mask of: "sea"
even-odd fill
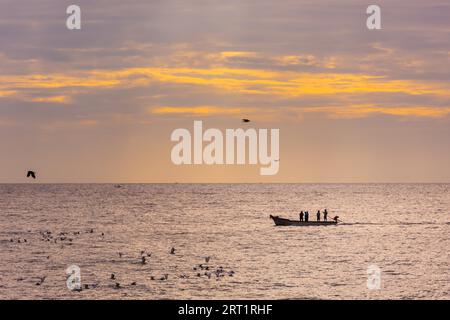
[[[0,184],[0,299],[435,299],[450,300],[450,184],[102,184]],[[333,226],[275,226],[269,216],[274,215],[297,220],[301,210],[310,212],[310,219],[316,219],[316,211],[327,208],[330,217],[339,216],[340,224]]]

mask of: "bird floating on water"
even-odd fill
[[[245,118],[241,120],[243,121],[242,122],[246,123],[250,122],[250,120]]]
[[[162,277],[158,280],[163,281],[168,280],[168,274],[164,274],[163,277]]]
[[[45,281],[46,277],[47,276],[42,276],[44,277],[39,277],[39,281],[35,284],[39,286],[40,285]]]

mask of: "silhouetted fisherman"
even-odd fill
[[[327,221],[327,217],[328,213],[326,208],[323,213],[324,219],[324,221]]]
[[[317,214],[317,221],[320,221],[320,217],[321,213],[320,210],[318,210],[316,216]]]
[[[302,210],[299,215],[299,217],[300,221],[304,221],[304,214]]]
[[[36,175],[34,171],[28,171],[27,174],[27,178],[32,177],[34,179],[36,179]]]
[[[304,218],[305,222],[308,222],[309,218],[309,213],[307,210],[304,215]]]

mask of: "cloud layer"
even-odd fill
[[[88,179],[86,165],[67,164],[68,170],[50,174],[49,181],[73,181],[74,175],[85,176],[80,181],[141,180],[135,172],[124,168],[138,158],[147,159],[151,151],[135,151],[154,148],[165,154],[170,148],[168,130],[190,126],[193,119],[202,118],[219,127],[238,125],[241,117],[251,117],[255,125],[263,127],[277,126],[285,133],[285,159],[291,159],[276,181],[322,181],[409,180],[408,174],[383,173],[381,169],[369,174],[369,160],[358,175],[350,174],[357,152],[377,149],[384,162],[397,166],[390,143],[423,153],[431,152],[430,159],[450,159],[450,150],[443,136],[447,134],[450,110],[450,26],[448,19],[450,8],[448,1],[381,1],[383,30],[370,31],[365,28],[365,5],[358,1],[276,1],[262,0],[200,1],[79,1],[82,11],[82,31],[70,31],[65,28],[65,8],[72,3],[66,1],[44,0],[37,4],[3,0],[0,4],[0,131],[2,138],[0,146],[11,158],[2,160],[0,172],[5,181],[17,181],[9,167],[17,160],[26,157],[25,152],[13,147],[10,140],[20,141],[30,148],[37,147],[32,156],[49,173],[54,159],[64,159],[67,136],[79,153],[92,152],[92,167],[102,166],[97,161],[107,154],[115,156],[111,163],[111,171],[95,173]],[[304,166],[314,168],[317,174],[291,173],[300,154],[312,151],[311,146],[300,144],[298,134],[307,134],[303,129],[323,126],[340,131],[346,138],[340,143],[347,160],[330,165],[342,175],[331,174],[328,179],[318,174],[317,159],[312,159]],[[176,176],[153,174],[173,169],[169,161],[157,162],[142,181],[195,181],[195,175],[217,181],[226,181],[222,169],[201,171],[180,170]],[[411,159],[417,180],[433,181],[450,178],[449,169]],[[372,144],[368,127],[392,130],[393,140],[385,145]],[[258,176],[238,170],[226,175],[232,180],[260,181]],[[426,150],[423,139],[407,139],[423,129],[433,142],[433,150]],[[368,149],[363,151],[356,136],[343,134],[350,131],[367,138]],[[323,140],[328,132],[313,138],[322,149],[330,148]],[[50,133],[58,133],[60,137],[51,144],[43,143]],[[129,157],[117,156],[129,151]],[[80,147],[85,140],[87,150]]]

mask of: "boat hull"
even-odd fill
[[[307,222],[303,221],[299,221],[282,218],[275,216],[270,215],[270,217],[274,222],[276,226],[322,226],[337,225],[337,221],[309,221]]]

